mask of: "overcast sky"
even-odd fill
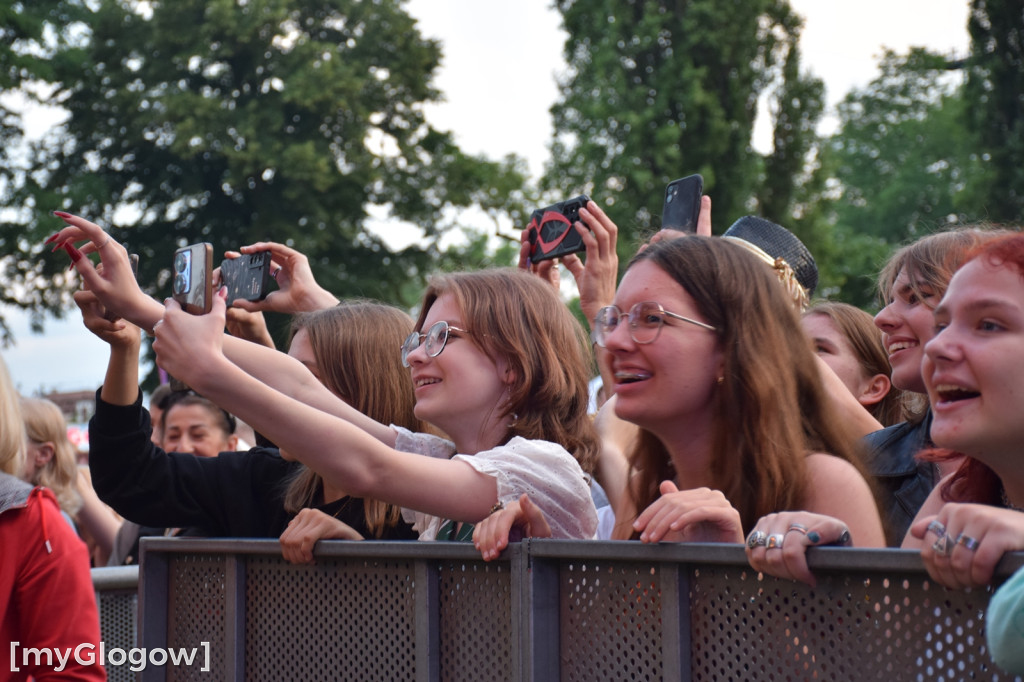
[[[445,58],[435,84],[445,94],[446,102],[428,107],[427,115],[436,128],[452,130],[463,150],[497,159],[513,152],[528,159],[533,175],[541,174],[551,130],[548,109],[557,96],[555,77],[564,67],[561,56],[565,35],[556,12],[539,0],[503,3],[474,0],[410,0],[407,6],[424,34],[442,40]],[[885,46],[900,52],[917,45],[965,54],[969,43],[966,27],[968,0],[862,0],[855,4],[814,0],[790,0],[791,6],[806,19],[801,44],[806,68],[825,80],[829,105],[833,107],[849,89],[865,85],[876,76],[876,61]],[[96,389],[103,381],[108,347],[82,328],[77,310],[71,310],[65,321],[48,321],[44,336],[29,334],[27,318],[19,313],[6,313],[18,344],[1,352],[20,391],[27,393]],[[769,123],[764,121],[754,144],[763,149]]]

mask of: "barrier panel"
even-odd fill
[[[90,570],[99,611],[101,640],[108,651],[115,648],[126,650],[136,646],[137,599],[139,578],[139,566],[127,566],[123,567],[95,568]],[[126,666],[107,666],[108,680],[112,682],[135,682],[135,673]]]
[[[762,576],[750,569],[740,546],[703,544],[645,546],[640,543],[527,540],[508,549],[499,560],[485,564],[471,545],[447,543],[322,542],[314,566],[294,566],[282,561],[277,541],[143,539],[139,647],[199,652],[191,665],[147,666],[139,680],[676,680],[1017,680],[992,664],[984,639],[984,616],[991,590],[954,591],[931,583],[916,551],[816,548],[808,558],[818,581],[817,587]],[[1005,557],[997,573],[1004,578],[1024,564],[1024,553]]]

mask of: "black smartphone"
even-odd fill
[[[263,300],[269,294],[271,255],[270,251],[260,251],[249,254],[244,254],[237,258],[224,260],[220,265],[220,280],[222,285],[228,288],[227,301],[229,305],[235,300],[240,299],[251,301]]]
[[[671,182],[667,185],[662,214],[662,228],[695,233],[700,209],[703,186],[703,179],[701,175],[695,174]]]
[[[531,244],[531,261],[535,262],[543,260],[556,258],[586,249],[582,238],[572,225],[579,219],[579,210],[587,205],[590,200],[585,194],[533,211],[528,228],[528,233]]]
[[[173,263],[172,297],[180,304],[185,311],[194,314],[206,314],[212,309],[212,257],[213,251],[211,243],[197,243],[178,249],[175,253]]]

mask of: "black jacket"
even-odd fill
[[[167,453],[152,443],[150,415],[141,405],[141,394],[132,406],[116,406],[104,402],[97,391],[96,412],[89,424],[90,462],[93,484],[100,498],[127,519],[144,526],[198,528],[207,536],[278,538],[293,516],[284,510],[283,501],[288,483],[301,464],[283,460],[276,449],[256,447],[246,452],[223,452],[218,457],[208,458],[181,453]],[[347,497],[335,502],[315,507],[346,523],[365,537],[373,537],[366,525],[362,499]],[[400,521],[398,525],[384,532],[383,539],[416,539],[417,535],[407,523]]]

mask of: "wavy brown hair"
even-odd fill
[[[739,513],[746,533],[767,513],[803,508],[807,496],[808,480],[806,456],[815,451],[831,452],[863,470],[849,443],[855,442],[837,426],[840,422],[824,392],[814,355],[801,328],[798,311],[769,268],[741,247],[717,238],[689,236],[654,244],[635,256],[629,266],[648,260],[669,275],[693,298],[703,320],[715,327],[723,358],[723,380],[713,398],[711,487],[721,491]],[[662,480],[675,480],[676,475],[667,448],[654,434],[642,429],[630,457],[629,495],[639,513],[660,497],[658,486]]]
[[[821,300],[813,303],[804,313],[804,317],[812,315],[821,315],[831,320],[838,332],[845,338],[856,358],[861,371],[869,378],[882,373],[886,377],[891,376],[891,367],[883,341],[881,330],[876,326],[870,314],[850,304]],[[884,426],[889,426],[905,420],[902,391],[891,384],[889,391],[881,400],[866,408],[873,417]]]
[[[514,374],[505,411],[511,420],[506,440],[516,436],[558,443],[575,457],[585,472],[591,473],[596,462],[598,443],[592,421],[588,414],[589,342],[586,334],[552,287],[535,276],[520,270],[502,268],[435,276],[429,284],[415,328],[420,331],[430,307],[441,296],[450,294],[471,333],[466,337],[493,361],[504,361]]]
[[[294,316],[291,326],[292,337],[300,330],[306,330],[318,368],[321,382],[333,393],[364,414],[381,423],[400,425],[415,432],[427,430],[413,412],[415,406],[414,389],[409,371],[401,365],[400,347],[413,328],[412,317],[396,308],[376,302],[356,300],[344,302],[332,308]],[[323,498],[323,478],[303,465],[289,482],[284,502],[285,510],[293,514],[304,508],[317,505]],[[393,527],[400,519],[400,508],[378,500],[364,499],[364,510],[367,527],[379,538],[387,528]]]
[[[70,516],[74,516],[84,503],[76,488],[78,473],[76,449],[68,437],[66,420],[57,405],[47,399],[22,397],[20,405],[27,437],[36,444],[51,443],[53,447],[53,456],[48,463],[37,471],[30,483],[47,487],[52,490],[61,509]]]

